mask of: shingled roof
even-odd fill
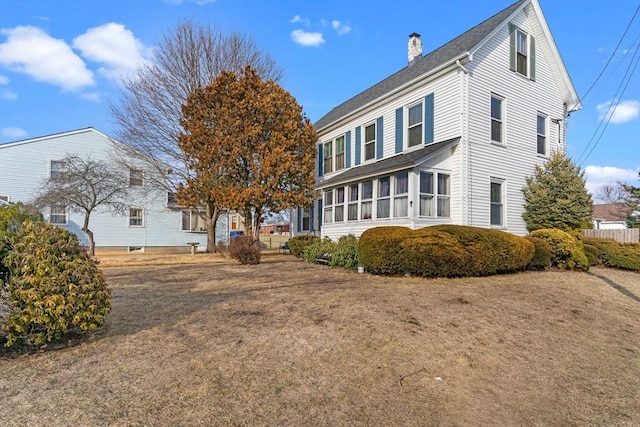
[[[521,6],[529,0],[520,0],[480,24],[421,58],[414,61],[411,65],[404,68],[334,108],[314,124],[315,129],[319,130],[335,122],[344,116],[376,100],[420,76],[428,73],[471,50]]]

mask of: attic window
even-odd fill
[[[516,30],[516,67],[516,71],[521,74],[527,76],[528,74],[528,69],[527,65],[528,61],[527,35],[523,32],[519,30]]]
[[[533,81],[535,81],[535,38],[530,34],[510,23],[509,25],[510,39],[510,69],[528,78]]]

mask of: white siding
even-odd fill
[[[535,165],[543,164],[547,158],[536,153],[536,119],[538,111],[548,116],[547,136],[548,154],[564,147],[558,145],[558,127],[551,123],[551,119],[563,119],[563,104],[561,95],[553,80],[543,49],[536,49],[536,81],[532,80],[509,70],[509,41],[508,26],[506,25],[475,54],[472,62],[466,66],[470,73],[469,95],[470,205],[471,226],[490,227],[490,201],[489,197],[490,181],[491,177],[505,179],[506,231],[522,235],[527,233],[522,216],[524,200],[521,191],[525,184],[525,176],[533,174]],[[505,142],[504,146],[490,142],[490,102],[492,92],[504,98],[504,110]],[[533,29],[522,11],[512,22],[520,28],[531,34]],[[537,47],[543,35],[535,34]]]
[[[0,145],[0,195],[9,195],[11,202],[30,202],[49,175],[49,164],[51,160],[60,160],[68,154],[75,154],[85,158],[90,156],[94,160],[109,160],[109,154],[116,146],[109,137],[89,128],[76,131],[8,144]],[[167,209],[167,194],[164,189],[152,186],[147,179],[142,189],[132,189],[130,206],[144,209],[144,227],[130,227],[128,212],[124,215],[114,215],[108,212],[97,211],[91,215],[89,228],[94,232],[96,247],[175,247],[186,248],[186,242],[197,242],[206,247],[206,233],[181,232],[181,209]],[[70,213],[67,225],[62,226],[76,234],[84,245],[88,244],[85,233],[81,231],[84,214]],[[219,228],[222,233],[226,226],[226,217],[219,220]],[[49,212],[43,212],[47,221]]]

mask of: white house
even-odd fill
[[[156,251],[188,251],[190,242],[199,243],[199,250],[206,249],[207,236],[204,220],[195,211],[176,205],[171,196],[156,180],[148,179],[153,172],[142,168],[123,170],[129,177],[130,207],[124,215],[116,215],[103,211],[92,212],[89,228],[93,231],[97,249],[114,249]],[[52,178],[62,166],[61,159],[70,154],[95,160],[114,161],[115,155],[122,144],[92,128],[77,130],[4,144],[0,145],[0,200],[14,203],[20,201],[27,203],[33,199],[45,180]],[[81,229],[84,216],[70,211],[64,206],[55,206],[43,212],[46,221],[59,225],[76,234],[84,245],[88,244],[87,237]],[[215,240],[227,242],[231,226],[239,227],[240,221],[232,215],[225,212],[219,217]]]
[[[309,210],[298,209],[292,212],[292,234],[314,232],[334,239],[347,234],[358,235],[373,226],[399,225],[416,228],[445,223],[494,228],[522,235],[527,233],[522,217],[524,180],[555,151],[566,152],[566,119],[570,113],[582,107],[537,0],[520,0],[427,55],[422,56],[422,40],[416,32],[409,36],[407,65],[399,71],[334,108],[314,124],[319,137],[317,187],[323,197]]]
[[[593,229],[627,229],[627,218],[633,213],[633,209],[624,203],[610,203],[608,204],[604,204],[594,205],[592,217],[593,225]]]

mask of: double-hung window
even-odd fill
[[[333,141],[329,141],[324,143],[323,152],[323,169],[325,174],[328,173],[333,172]]]
[[[372,210],[373,188],[373,181],[369,180],[371,181],[366,181],[362,183],[362,190],[361,213],[361,219],[365,220],[366,219],[372,219]]]
[[[62,225],[67,224],[67,208],[63,206],[51,206],[50,211],[50,223],[55,224]]]
[[[66,166],[64,161],[58,160],[51,160],[50,163],[50,179],[52,180],[56,180],[61,178],[63,173]]]
[[[394,202],[394,217],[404,217],[408,216],[408,172],[404,171],[399,173],[395,175]]]
[[[142,208],[130,208],[129,211],[129,226],[136,227],[143,227],[144,223],[143,219],[144,217]]]
[[[531,81],[535,81],[535,53],[536,49],[534,36],[519,28],[515,24],[509,23],[510,41],[510,52],[509,57],[510,65],[510,69],[515,72],[530,79]]]
[[[332,223],[333,215],[333,190],[328,190],[324,192],[324,223],[327,224]]]
[[[491,95],[491,141],[502,143],[504,139],[503,120],[503,99],[495,95]]]
[[[378,188],[377,209],[376,218],[390,218],[390,176],[378,178]]]
[[[198,211],[194,210],[182,210],[182,231],[193,232],[206,232],[206,221],[204,217]]]
[[[376,155],[375,151],[376,147],[376,125],[377,124],[373,123],[365,127],[364,132],[365,137],[364,140],[364,151],[365,155],[364,157],[365,161],[374,159]]]
[[[447,174],[439,173],[438,176],[437,188],[438,192],[437,201],[437,217],[450,217],[450,176]]]
[[[311,209],[313,208],[304,208],[306,209],[302,209],[302,230],[300,231],[309,231],[310,229]]]
[[[408,108],[408,126],[407,130],[408,136],[408,147],[411,147],[423,144],[423,106],[422,102],[421,102]]]
[[[503,185],[502,180],[492,179],[490,185],[490,222],[491,226],[503,227],[504,223],[503,194]]]
[[[337,171],[345,168],[345,136],[341,136],[335,139],[335,170]]]
[[[345,187],[340,187],[335,190],[335,196],[334,219],[335,222],[344,222],[344,213],[345,191]]]
[[[142,187],[143,185],[143,171],[139,169],[129,169],[129,186],[132,187]]]
[[[546,116],[541,114],[537,114],[537,153],[541,155],[546,155],[546,151],[547,151],[546,147],[547,137],[546,139],[547,120]]]
[[[430,217],[434,216],[434,172],[420,171],[420,203],[419,210],[420,208],[419,216],[425,216]]]
[[[528,76],[528,45],[527,34],[520,30],[516,28],[516,71],[524,76]]]
[[[354,221],[358,219],[358,212],[359,190],[359,184],[352,184],[347,188],[349,188],[348,201],[348,221]]]

